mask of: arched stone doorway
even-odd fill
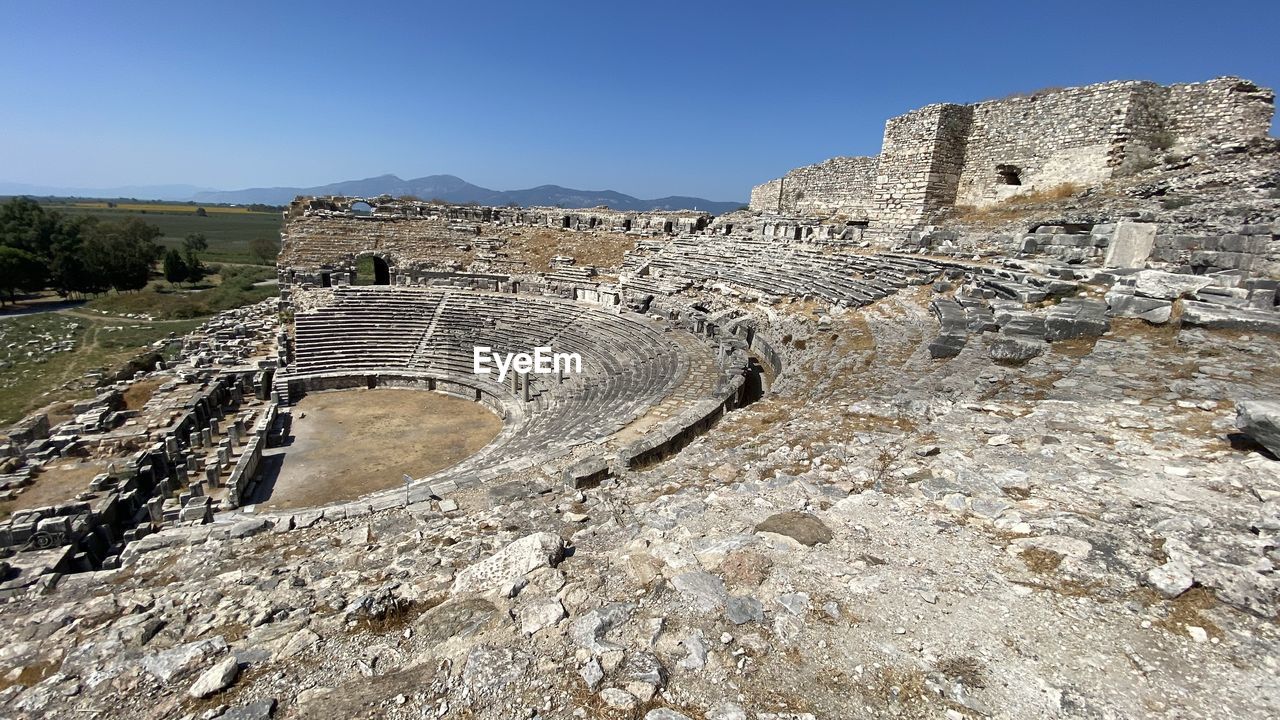
[[[355,275],[353,285],[391,285],[391,274],[389,264],[386,259],[378,255],[363,255],[357,258],[355,266]]]

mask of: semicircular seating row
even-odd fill
[[[695,284],[718,282],[775,296],[794,297],[815,297],[833,304],[855,307],[867,305],[910,285],[931,281],[938,273],[938,267],[929,261],[893,256],[828,252],[818,248],[735,236],[696,236],[677,238],[656,252],[640,267],[647,267],[648,276],[624,273],[621,284],[625,287],[649,293],[667,295]]]
[[[618,314],[555,298],[453,289],[375,286],[338,288],[334,304],[295,316],[295,362],[287,372],[293,377],[384,372],[426,376],[468,384],[501,399],[509,410],[507,427],[494,443],[449,471],[530,464],[528,459],[608,437],[660,402],[684,382],[691,366],[687,353],[701,349],[711,356],[712,350],[698,343],[677,343],[664,326],[643,316]],[[566,376],[529,374],[529,402],[506,384],[498,384],[496,371],[482,377],[473,373],[473,347],[486,346],[499,353],[532,353],[537,346],[550,347],[556,353],[578,353],[583,371]]]
[[[676,238],[663,246],[649,245],[646,254],[628,257],[621,279],[624,288],[655,295],[674,295],[687,288],[717,282],[774,296],[815,298],[837,305],[863,307],[909,286],[931,282],[948,270],[960,269],[964,278],[996,297],[1030,303],[1075,292],[1076,283],[1018,268],[894,254],[859,254],[791,243],[734,236],[690,236]]]

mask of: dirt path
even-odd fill
[[[94,313],[76,309],[58,309],[53,312],[70,317],[101,322],[111,322],[153,324],[163,325],[167,324],[190,323],[193,319],[160,320],[128,317]]]

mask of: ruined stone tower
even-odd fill
[[[883,233],[911,229],[940,209],[957,205],[980,206],[992,204],[1018,194],[1049,190],[1068,184],[1088,186],[1137,168],[1164,152],[1194,152],[1208,147],[1244,144],[1268,135],[1274,108],[1274,92],[1241,78],[1224,77],[1201,83],[1162,86],[1148,81],[1119,81],[1074,88],[1057,89],[969,105],[935,104],[887,120],[878,157],[840,157],[790,171],[785,176],[752,188],[750,206],[754,210],[784,214],[840,215],[866,222]]]

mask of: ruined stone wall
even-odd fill
[[[793,169],[782,178],[769,181],[752,189],[750,209],[787,214],[845,214],[853,216],[866,216],[872,208],[872,192],[878,160],[874,157],[851,157],[832,158],[816,164]]]
[[[782,178],[774,179],[753,187],[750,194],[749,209],[753,211],[772,212],[781,212],[781,194],[783,182]]]
[[[286,210],[281,249],[277,262],[282,282],[325,283],[323,276],[329,271],[348,274],[360,255],[373,255],[387,261],[394,282],[397,271],[438,269],[455,273],[492,247],[491,237],[501,228],[518,226],[551,228],[567,231],[587,230],[655,235],[669,235],[699,232],[710,223],[710,214],[691,211],[653,212],[616,211],[605,208],[574,210],[555,208],[534,208],[444,205],[388,198],[356,199],[352,197],[298,198]],[[352,209],[358,202],[372,206],[372,212],[360,214]]]
[[[887,120],[879,158],[836,158],[789,172],[785,177],[757,186],[752,193],[751,210],[798,214],[866,213],[873,233],[893,233],[920,225],[934,211],[955,205],[988,206],[1017,195],[1052,190],[1066,185],[1093,186],[1114,176],[1150,167],[1170,152],[1192,151],[1214,145],[1245,143],[1268,135],[1274,104],[1274,92],[1238,78],[1220,78],[1202,83],[1166,86],[1144,81],[1120,81],[1048,91],[968,105],[937,104]]]
[[[1046,190],[1069,183],[1087,186],[1107,179],[1123,159],[1123,146],[1127,139],[1130,120],[1144,124],[1144,135],[1150,135],[1162,122],[1152,110],[1154,103],[1135,103],[1135,95],[1159,87],[1150,83],[1115,82],[975,104],[958,196],[957,204],[981,206],[998,202],[1014,194]]]
[[[1237,142],[1268,136],[1274,110],[1275,95],[1273,91],[1237,77],[1223,77],[1200,83],[1171,85],[1167,90],[1169,129],[1179,144],[1192,145],[1208,143]]]
[[[886,124],[874,191],[872,214],[875,228],[882,231],[914,225],[929,212],[954,203],[964,157],[965,141],[972,118],[970,107],[950,104],[937,104],[889,120]]]

